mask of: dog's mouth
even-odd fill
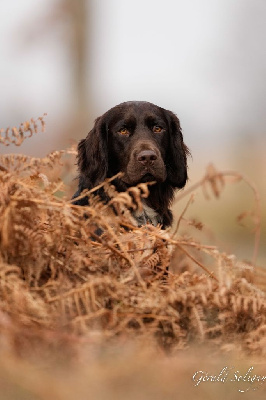
[[[151,173],[147,173],[145,174],[141,177],[140,182],[144,183],[149,182],[156,181],[156,178]]]
[[[160,169],[147,168],[139,169],[135,168],[135,170],[126,171],[125,174],[122,179],[126,184],[132,185],[136,185],[140,183],[147,183],[152,182],[161,183],[165,181],[166,177],[166,172],[164,169],[158,170]]]
[[[158,180],[154,175],[150,173],[145,173],[147,174],[143,174],[142,176],[135,179],[128,179],[128,177],[127,176],[122,179],[125,184],[128,185],[136,185],[140,183],[146,183],[153,182],[157,182]]]

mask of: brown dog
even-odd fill
[[[102,116],[96,119],[94,126],[85,139],[81,140],[78,147],[79,187],[73,198],[77,197],[85,189],[90,189],[121,171],[123,176],[113,182],[120,193],[139,183],[155,181],[157,183],[149,187],[150,193],[144,203],[143,214],[137,217],[139,225],[149,222],[154,225],[161,224],[163,228],[172,225],[172,214],[169,208],[173,199],[175,189],[183,188],[187,180],[187,157],[189,150],[183,142],[183,138],[179,121],[175,114],[151,103],[134,101],[120,104],[109,110]],[[73,202],[74,204],[85,205],[89,203],[86,197]],[[106,195],[101,191],[99,195],[106,201]]]

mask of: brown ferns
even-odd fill
[[[117,193],[112,185],[112,179],[102,184],[112,200],[106,205],[92,195],[96,189],[80,195],[88,195],[92,200],[89,207],[74,206],[66,195],[66,186],[62,183],[59,172],[51,175],[51,170],[56,171],[63,167],[65,155],[74,154],[74,149],[66,151],[56,151],[42,159],[19,155],[0,155],[0,311],[10,319],[10,329],[15,327],[22,337],[25,327],[30,328],[30,333],[46,340],[45,332],[55,332],[58,337],[67,333],[93,338],[97,332],[104,342],[119,336],[151,338],[165,348],[175,351],[185,347],[192,341],[210,343],[221,348],[240,341],[243,351],[261,353],[265,352],[266,303],[264,289],[257,282],[265,282],[265,271],[252,265],[243,266],[233,257],[221,252],[214,246],[202,245],[198,240],[171,234],[149,225],[140,228],[134,225],[131,211],[142,208],[142,198],[147,196],[149,188],[146,184],[141,184],[125,193]],[[210,188],[215,196],[219,196],[222,188],[226,183],[225,174],[210,168],[200,185]],[[36,127],[32,127],[25,125],[9,139],[10,130],[0,137],[3,144],[14,141],[19,145],[27,128],[31,136]],[[212,260],[211,268],[205,266],[205,254]],[[187,270],[183,273],[180,268],[185,256]],[[197,272],[189,271],[191,265],[197,265]],[[98,227],[104,233],[100,236],[95,234]],[[185,209],[178,221],[179,228]],[[194,222],[196,227],[203,227],[199,222]],[[114,215],[113,206],[120,211]]]
[[[18,128],[16,127],[11,128],[9,127],[6,129],[0,128],[0,145],[2,144],[6,146],[13,144],[19,147],[23,143],[26,138],[30,138],[34,133],[38,133],[41,130],[43,133],[45,129],[45,124],[44,117],[47,115],[45,114],[36,120],[32,118],[30,121],[26,121],[20,124]]]

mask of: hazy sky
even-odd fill
[[[179,117],[189,146],[210,149],[214,146],[227,146],[233,136],[242,135],[244,141],[249,135],[266,136],[266,48],[265,44],[266,30],[266,0],[92,0],[92,22],[92,53],[88,61],[88,82],[84,82],[94,101],[93,112],[95,118],[112,106],[126,100],[147,100],[174,111]],[[43,21],[57,1],[53,0],[12,0],[0,3],[1,22],[0,27],[0,126],[16,125],[27,119],[48,113],[48,130],[43,144],[43,136],[38,138],[35,143],[46,151],[53,147],[52,140],[57,126],[71,108],[71,58],[63,44],[61,24],[53,31]],[[73,138],[80,138],[84,132],[73,133]],[[38,26],[43,26],[40,34]]]

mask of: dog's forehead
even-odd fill
[[[105,113],[106,120],[110,123],[115,123],[122,119],[129,119],[134,118],[136,119],[141,118],[141,119],[152,116],[165,118],[165,110],[158,106],[154,104],[148,102],[140,101],[131,101],[122,103],[114,107]]]

